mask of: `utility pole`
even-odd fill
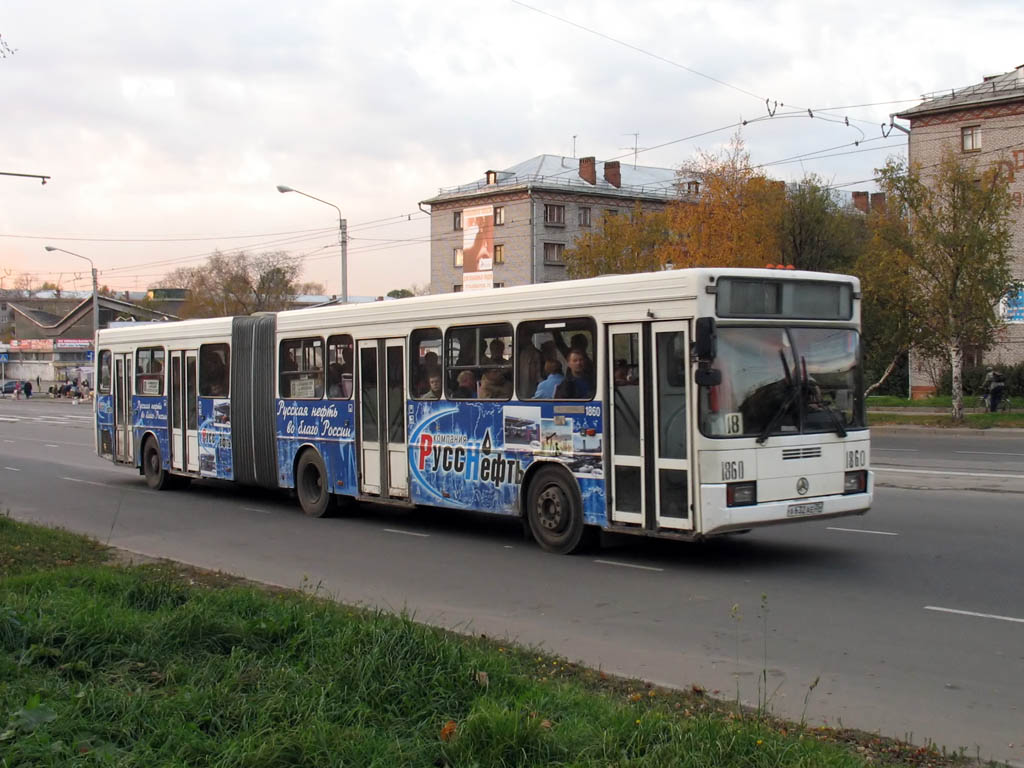
[[[632,133],[626,133],[622,135],[630,135],[634,136],[634,145],[633,149],[634,153],[634,162],[633,167],[635,171],[637,165],[638,145],[638,140],[639,132],[634,132]]]

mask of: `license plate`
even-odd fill
[[[787,517],[796,517],[819,514],[823,512],[823,502],[815,502],[800,504],[792,504],[787,507]]]

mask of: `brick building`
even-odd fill
[[[920,104],[895,116],[910,121],[909,160],[920,165],[925,174],[939,163],[943,148],[950,147],[965,156],[974,157],[981,167],[999,164],[1007,173],[1015,211],[1012,227],[1013,272],[1016,278],[1024,280],[1024,64],[1007,73],[986,77],[979,83],[961,89],[928,95]],[[1003,326],[992,349],[984,353],[984,362],[1010,364],[1024,361],[1024,293],[1009,298],[1002,306]],[[911,355],[911,396],[923,398],[934,391],[936,369],[941,367]],[[967,355],[964,362],[982,363],[981,355]]]
[[[599,226],[603,215],[629,214],[638,203],[647,211],[660,210],[681,193],[697,194],[696,182],[685,183],[681,191],[675,169],[647,167],[613,161],[599,162],[593,157],[569,158],[553,155],[541,155],[501,171],[488,170],[480,181],[440,190],[437,195],[420,203],[431,207],[431,293],[455,292],[476,287],[498,287],[564,280],[567,276],[562,253],[583,233]]]

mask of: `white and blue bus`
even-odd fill
[[[855,277],[788,270],[703,268],[621,276],[238,317],[140,324],[98,332],[97,453],[117,463],[136,467],[153,489],[181,488],[192,479],[212,478],[275,489],[293,489],[305,513],[317,517],[351,501],[450,508],[520,516],[544,550],[572,553],[598,530],[689,539],[738,532],[769,524],[861,514],[869,509],[873,490],[860,351],[860,289]]]

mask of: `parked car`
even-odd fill
[[[25,381],[7,380],[2,384],[2,388],[0,388],[0,393],[7,395],[13,395],[15,391],[15,385],[20,383],[24,388]]]

